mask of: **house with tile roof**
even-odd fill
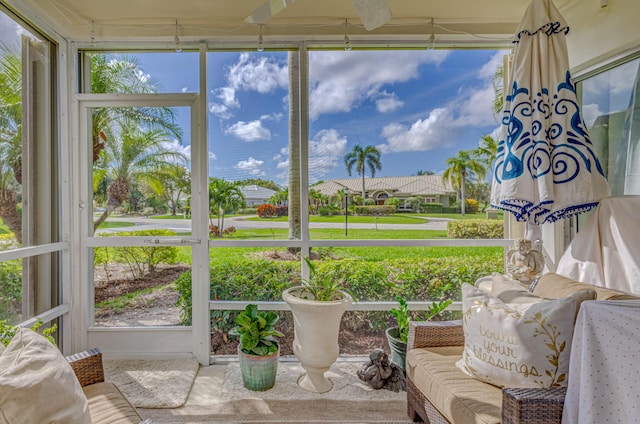
[[[393,197],[402,200],[397,210],[410,210],[411,206],[407,199],[421,197],[425,203],[440,203],[444,206],[449,206],[449,197],[457,193],[448,182],[444,182],[441,175],[421,175],[418,176],[365,178],[365,190],[366,198],[374,199],[377,205],[383,205],[386,199]],[[362,195],[362,178],[356,178],[328,180],[310,187],[329,197],[337,196],[340,190],[347,189],[350,197]]]
[[[268,203],[270,198],[277,192],[273,190],[268,188],[255,185],[247,185],[239,188],[245,198],[246,205],[249,206],[262,205],[260,204]]]

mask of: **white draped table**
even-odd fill
[[[567,394],[564,406],[562,424],[596,424],[611,423],[628,424],[640,422],[640,300],[625,300],[623,301],[591,301],[583,302],[578,315],[573,338]]]

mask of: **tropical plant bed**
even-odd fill
[[[96,289],[96,302],[105,302],[115,299],[128,293],[134,293],[147,289],[156,289],[151,292],[136,295],[130,304],[118,309],[104,307],[96,310],[96,325],[103,326],[130,324],[135,326],[141,321],[149,322],[157,319],[159,325],[179,325],[179,307],[174,306],[179,296],[173,283],[180,274],[189,268],[185,266],[167,266],[159,267],[156,272],[137,280],[127,279],[126,266],[115,266],[110,269],[108,281],[104,271],[96,269],[96,286],[102,287],[115,286],[112,288]],[[354,355],[367,355],[376,347],[385,349],[389,354],[384,328],[377,331],[365,328],[354,330],[347,325],[344,319],[339,335],[339,343],[341,347],[341,354]],[[236,355],[238,342],[221,331],[214,331],[211,335],[211,353],[218,355]],[[284,335],[280,340],[280,356],[293,355],[292,346],[294,336],[291,313],[284,312],[277,327]],[[346,312],[345,318],[352,313]]]

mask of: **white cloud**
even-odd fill
[[[382,129],[382,136],[387,139],[387,143],[377,146],[382,153],[410,151],[420,151],[429,150],[436,147],[441,147],[450,145],[455,136],[456,127],[452,125],[453,121],[450,110],[446,108],[433,109],[427,118],[423,119],[419,119],[409,126],[396,123],[389,124]]]
[[[478,73],[478,77],[482,79],[488,79],[492,80],[498,67],[502,65],[504,56],[509,53],[506,51],[499,51],[493,55],[487,63],[485,63]]]
[[[383,54],[371,51],[354,51],[348,52],[324,51],[310,53],[310,97],[309,114],[311,119],[317,119],[321,114],[343,112],[348,112],[356,105],[366,99],[374,100],[380,96],[382,85],[408,81],[418,76],[418,66],[428,63],[440,64],[449,53],[445,51],[390,51]]]
[[[285,88],[289,86],[287,63],[279,63],[272,57],[263,56],[261,57],[253,57],[246,53],[242,53],[239,58],[237,63],[228,68],[227,77],[230,87],[251,91],[256,91],[262,94],[272,93],[278,88]]]
[[[403,106],[405,103],[398,99],[398,96],[394,93],[389,93],[385,91],[381,95],[381,96],[376,102],[376,108],[380,113],[391,112]]]
[[[251,175],[256,176],[261,176],[265,175],[261,168],[264,163],[264,161],[254,159],[253,157],[250,157],[246,160],[240,161],[233,167],[247,172]]]
[[[587,128],[591,128],[598,117],[604,115],[605,113],[599,109],[599,105],[594,103],[588,104],[583,106],[581,110],[585,124]]]
[[[237,122],[225,130],[225,134],[230,134],[246,142],[251,142],[261,140],[267,140],[271,139],[271,133],[269,129],[262,126],[262,120],[255,120],[250,122],[240,121]]]
[[[213,152],[209,151],[208,154],[208,159],[211,160],[217,160],[217,156]]]
[[[464,127],[485,126],[496,124],[496,120],[491,110],[494,94],[492,80],[498,55],[494,55],[481,69],[477,75],[479,80],[474,87],[470,84],[460,87],[456,99],[440,107],[431,110],[426,117],[417,119],[411,123],[393,123],[385,126],[382,131],[382,135],[387,141],[377,147],[384,153],[408,151],[423,151],[432,149],[437,147],[450,146],[456,141],[457,135]]]
[[[287,63],[279,62],[274,57],[253,57],[247,53],[242,53],[239,57],[237,62],[231,65],[226,71],[227,85],[215,88],[211,92],[220,102],[209,102],[209,111],[222,119],[229,119],[233,116],[232,109],[240,108],[240,103],[237,97],[237,91],[255,91],[262,94],[272,93],[279,88],[288,88],[288,78]],[[274,113],[274,119],[278,116]]]
[[[185,156],[188,162],[191,157],[191,145],[182,145],[179,141],[174,139],[173,141],[167,142],[162,143],[162,146],[167,150],[174,152],[179,153]]]
[[[338,131],[334,129],[322,129],[309,142],[309,180],[313,182],[323,178],[338,166],[346,151],[347,142],[347,138],[340,135]],[[289,163],[289,153],[287,148],[283,148],[280,153],[273,160],[279,160],[276,168],[287,171]],[[278,177],[286,181],[286,173],[282,173]]]

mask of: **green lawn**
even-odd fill
[[[131,222],[117,221],[111,221],[107,220],[102,223],[99,227],[101,229],[117,228],[134,226],[135,224]]]
[[[421,239],[446,238],[447,234],[446,230],[386,230],[364,229],[354,229],[348,228],[348,235],[346,238],[344,228],[336,229],[310,229],[310,238],[322,240],[331,239],[344,240],[365,239],[369,240],[384,239]],[[265,240],[263,239],[284,240],[288,239],[288,229],[284,228],[277,229],[277,228],[270,229],[266,228],[244,229],[236,231],[232,237],[223,237],[226,238],[248,240],[254,239]]]
[[[429,221],[426,219],[407,214],[396,214],[391,216],[380,216],[376,218],[372,216],[348,216],[348,222],[353,223],[364,223],[373,224],[376,222],[380,224],[423,224]],[[323,216],[311,215],[310,218],[310,222],[321,223],[344,223],[345,219],[344,215]],[[247,221],[278,222],[287,222],[289,218],[285,216],[273,218],[261,218],[257,217],[246,218]]]

